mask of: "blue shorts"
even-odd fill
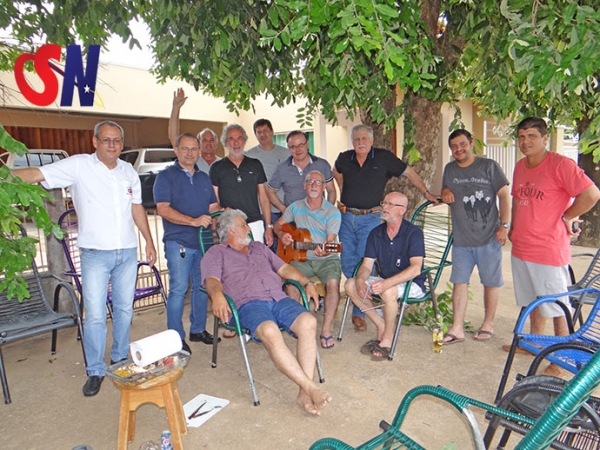
[[[452,268],[450,282],[454,284],[468,284],[472,273],[475,266],[477,266],[481,283],[485,287],[500,287],[504,285],[502,270],[502,245],[494,238],[489,244],[479,247],[461,247],[453,246],[452,251]]]
[[[297,301],[288,297],[286,297],[279,301],[269,300],[252,300],[242,305],[238,310],[241,326],[249,330],[253,339],[260,343],[260,340],[255,337],[255,332],[259,325],[268,320],[275,322],[278,327],[283,327],[290,335],[295,336],[291,330],[291,326],[300,314],[308,312],[306,308]]]

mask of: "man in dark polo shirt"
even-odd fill
[[[210,177],[221,208],[241,209],[248,217],[248,222],[255,240],[263,242],[263,238],[268,247],[273,244],[273,225],[271,221],[270,204],[266,191],[266,185],[267,179],[262,165],[259,160],[245,156],[243,152],[248,137],[243,127],[237,124],[230,124],[225,127],[221,138],[221,142],[228,152],[227,157],[214,163],[210,170]]]
[[[352,300],[354,305],[367,311],[367,315],[374,323],[377,329],[377,335],[375,339],[366,342],[361,349],[361,353],[369,355],[373,361],[383,361],[389,357],[395,328],[396,317],[398,313],[398,299],[403,295],[408,281],[413,280],[410,286],[410,297],[417,298],[424,296],[424,284],[425,276],[422,272],[425,250],[423,233],[420,228],[403,219],[408,201],[404,194],[390,191],[382,202],[381,218],[384,222],[372,230],[368,237],[363,261],[356,277],[348,279],[345,285],[346,292]],[[383,318],[373,308],[372,295],[378,295],[383,301],[382,308]],[[379,276],[370,276],[376,260],[379,268]]]
[[[242,327],[249,329],[253,338],[263,343],[276,367],[300,388],[296,402],[310,414],[317,415],[331,400],[331,396],[318,388],[313,379],[317,354],[316,339],[316,318],[298,302],[286,296],[281,287],[281,278],[296,280],[305,286],[307,295],[318,303],[318,296],[314,284],[294,267],[285,263],[263,244],[259,242],[252,242],[249,237],[250,229],[246,223],[246,215],[237,209],[223,212],[217,222],[217,232],[222,244],[208,249],[201,263],[203,282],[212,301],[213,314],[224,322],[229,321],[231,312],[224,294],[230,295],[236,305]],[[281,326],[297,338],[296,356],[288,347],[279,328]]]
[[[409,166],[389,151],[373,147],[373,129],[365,124],[353,127],[351,136],[354,149],[341,153],[335,162],[333,173],[341,193],[341,202],[342,222],[339,235],[343,248],[341,256],[342,270],[346,278],[351,278],[356,264],[363,258],[367,238],[371,230],[381,223],[380,204],[387,181],[392,177],[406,176],[411,183],[422,193],[427,200],[437,202],[438,195],[430,193],[420,176]],[[353,308],[353,326],[359,331],[367,330],[364,315],[357,307]]]
[[[174,151],[177,157],[176,162],[158,174],[153,190],[158,214],[162,217],[164,230],[163,239],[169,274],[169,291],[167,301],[167,328],[177,331],[181,337],[184,350],[191,351],[185,340],[185,331],[182,319],[184,300],[191,280],[190,307],[190,340],[207,344],[213,344],[213,336],[206,330],[207,308],[207,295],[200,290],[201,281],[200,264],[202,257],[198,237],[199,226],[209,226],[211,222],[210,214],[218,209],[218,203],[209,177],[199,169],[196,163],[200,152],[198,138],[188,133],[179,136],[175,141]]]

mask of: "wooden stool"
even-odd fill
[[[179,392],[177,381],[184,371],[181,367],[135,386],[126,386],[113,379],[114,384],[121,390],[121,397],[117,450],[126,450],[128,442],[133,441],[135,433],[135,410],[144,403],[152,403],[165,408],[169,427],[171,434],[171,440],[174,450],[183,450],[181,435],[187,433],[187,427]]]

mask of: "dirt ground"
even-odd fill
[[[179,384],[184,403],[201,393],[228,399],[230,404],[199,428],[190,428],[182,440],[186,449],[307,449],[314,441],[327,436],[337,437],[352,445],[357,445],[379,433],[378,424],[381,419],[391,421],[402,398],[409,389],[420,384],[442,385],[466,395],[492,404],[507,354],[500,347],[511,342],[513,328],[518,312],[514,299],[508,247],[504,254],[505,285],[502,289],[493,338],[487,342],[475,342],[469,334],[465,342],[445,347],[440,355],[432,351],[431,333],[413,325],[402,329],[395,360],[375,363],[358,352],[362,344],[373,337],[373,325],[365,332],[357,332],[348,324],[343,339],[330,350],[320,350],[327,382],[322,385],[334,398],[319,417],[311,417],[298,407],[294,400],[297,393],[295,386],[275,369],[262,346],[250,342],[248,350],[261,403],[258,407],[253,406],[238,339],[226,339],[220,344],[218,368],[210,367],[210,347],[201,343],[190,343],[193,354]],[[120,391],[106,378],[98,396],[85,398],[80,391],[86,379],[81,351],[74,328],[60,332],[57,355],[50,355],[50,335],[17,342],[2,347],[13,404],[0,406],[1,449],[69,450],[78,445],[86,444],[95,450],[116,449]],[[414,402],[403,429],[427,448],[439,449],[449,442],[455,442],[458,449],[472,448],[466,423],[459,413],[438,401],[424,397]],[[146,441],[160,442],[160,433],[168,428],[164,410],[149,403],[137,409],[135,438],[128,448],[137,450]],[[166,318],[163,307],[135,313],[131,338],[135,340],[164,330]],[[476,330],[479,326],[483,315],[481,286],[475,273],[472,282],[473,300],[468,304],[467,318]],[[531,360],[529,356],[517,355],[512,373],[525,373]],[[576,274],[580,277],[590,260],[582,258],[574,262]],[[450,273],[447,270],[437,292],[443,291]],[[341,304],[335,324],[336,333],[339,328],[343,309]],[[483,415],[477,412],[482,430],[487,426]],[[574,253],[593,250],[577,247]],[[512,375],[508,386],[515,382]]]

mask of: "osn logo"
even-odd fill
[[[25,53],[19,56],[15,62],[14,73],[18,88],[26,99],[33,104],[42,107],[47,106],[54,102],[58,96],[59,84],[57,73],[64,77],[60,106],[72,106],[74,87],[78,87],[80,106],[85,107],[93,107],[94,103],[103,108],[102,98],[98,95],[99,102],[95,102],[96,84],[100,50],[100,45],[93,45],[89,46],[87,57],[87,70],[83,67],[82,51],[79,45],[67,45],[64,71],[50,60],[55,60],[60,62],[62,50],[58,44],[45,44],[39,48],[35,54]],[[28,61],[32,61],[35,71],[44,84],[43,92],[37,92],[26,79],[24,73],[24,66]]]

